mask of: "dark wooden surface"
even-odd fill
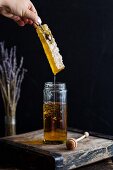
[[[106,159],[108,160],[101,161],[90,165],[77,169],[80,170],[113,170],[113,163],[111,159]]]
[[[113,163],[111,159],[108,159],[103,161],[97,162],[95,163],[87,166],[81,167],[83,168],[77,168],[77,170],[113,170]],[[0,170],[25,170],[23,169],[14,167],[0,166]]]
[[[64,170],[73,169],[79,169],[83,167],[84,168],[83,166],[89,165],[99,161],[104,160],[113,156],[113,141],[108,139],[101,138],[93,136],[89,136],[89,137],[84,139],[78,143],[78,147],[75,150],[71,151],[67,150],[66,146],[65,144],[55,145],[51,145],[43,144],[43,130],[39,130],[37,131],[28,133],[14,136],[10,137],[1,138],[0,141],[0,153],[2,157],[0,160],[1,165],[2,164],[6,164],[13,165],[22,169],[42,169],[40,170],[47,169],[47,166],[49,170],[56,169],[66,169]],[[74,132],[68,131],[68,138],[72,137],[77,138],[81,136],[82,134]]]

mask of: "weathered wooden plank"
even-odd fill
[[[43,141],[43,130],[39,130],[37,131],[28,133],[14,136],[11,137],[7,137],[0,139],[0,154],[2,154],[3,160],[2,158],[2,162],[5,157],[5,161],[18,164],[17,163],[22,166],[26,164],[26,167],[39,168],[41,165],[41,169],[46,169],[48,165],[51,169],[55,169],[67,169],[65,170],[78,168],[82,166],[85,166],[92,163],[109,158],[113,156],[113,141],[108,139],[101,138],[92,136],[90,136],[79,142],[78,147],[74,150],[71,151],[67,149],[65,144],[53,145],[44,144]],[[68,138],[72,137],[77,138],[81,136],[81,134],[79,133],[68,131]],[[13,159],[11,157],[10,159],[10,154],[12,155]],[[42,162],[43,160],[44,164],[42,165],[41,161]]]
[[[113,170],[113,163],[111,159],[108,159],[106,160],[94,163],[90,165],[79,168],[76,169],[79,170]],[[4,166],[0,166],[0,170],[25,170],[23,169],[22,169],[14,167]]]
[[[79,168],[76,170],[113,170],[113,163],[111,159],[109,159],[95,163],[92,164],[84,167]]]

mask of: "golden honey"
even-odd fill
[[[47,143],[64,143],[66,141],[67,137],[67,125],[66,127],[67,119],[66,104],[54,103],[55,102],[51,103],[50,102],[43,105],[44,122],[44,141]]]

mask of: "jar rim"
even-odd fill
[[[56,83],[52,82],[45,82],[45,86],[44,84],[45,88],[49,88],[62,89],[66,89],[66,83],[62,82],[54,82]]]

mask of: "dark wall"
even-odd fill
[[[57,75],[57,81],[66,82],[68,93],[68,126],[70,126],[81,129],[95,131],[113,135],[113,84],[113,0],[69,0],[41,0],[35,1],[33,1],[43,22],[48,24],[55,38],[63,58],[65,69]],[[0,17],[0,41],[5,41],[8,48],[16,44],[17,48],[18,58],[24,55],[24,66],[28,71],[25,76],[24,80],[22,84],[21,95],[17,109],[17,131],[20,133],[35,130],[43,127],[42,117],[43,91],[44,82],[49,81],[53,81],[53,75],[47,60],[40,42],[35,32],[35,30],[32,26],[28,25],[24,27],[20,27],[12,21],[4,17]],[[3,127],[3,113],[1,113],[1,124]],[[1,112],[3,112],[3,107],[1,103]]]

